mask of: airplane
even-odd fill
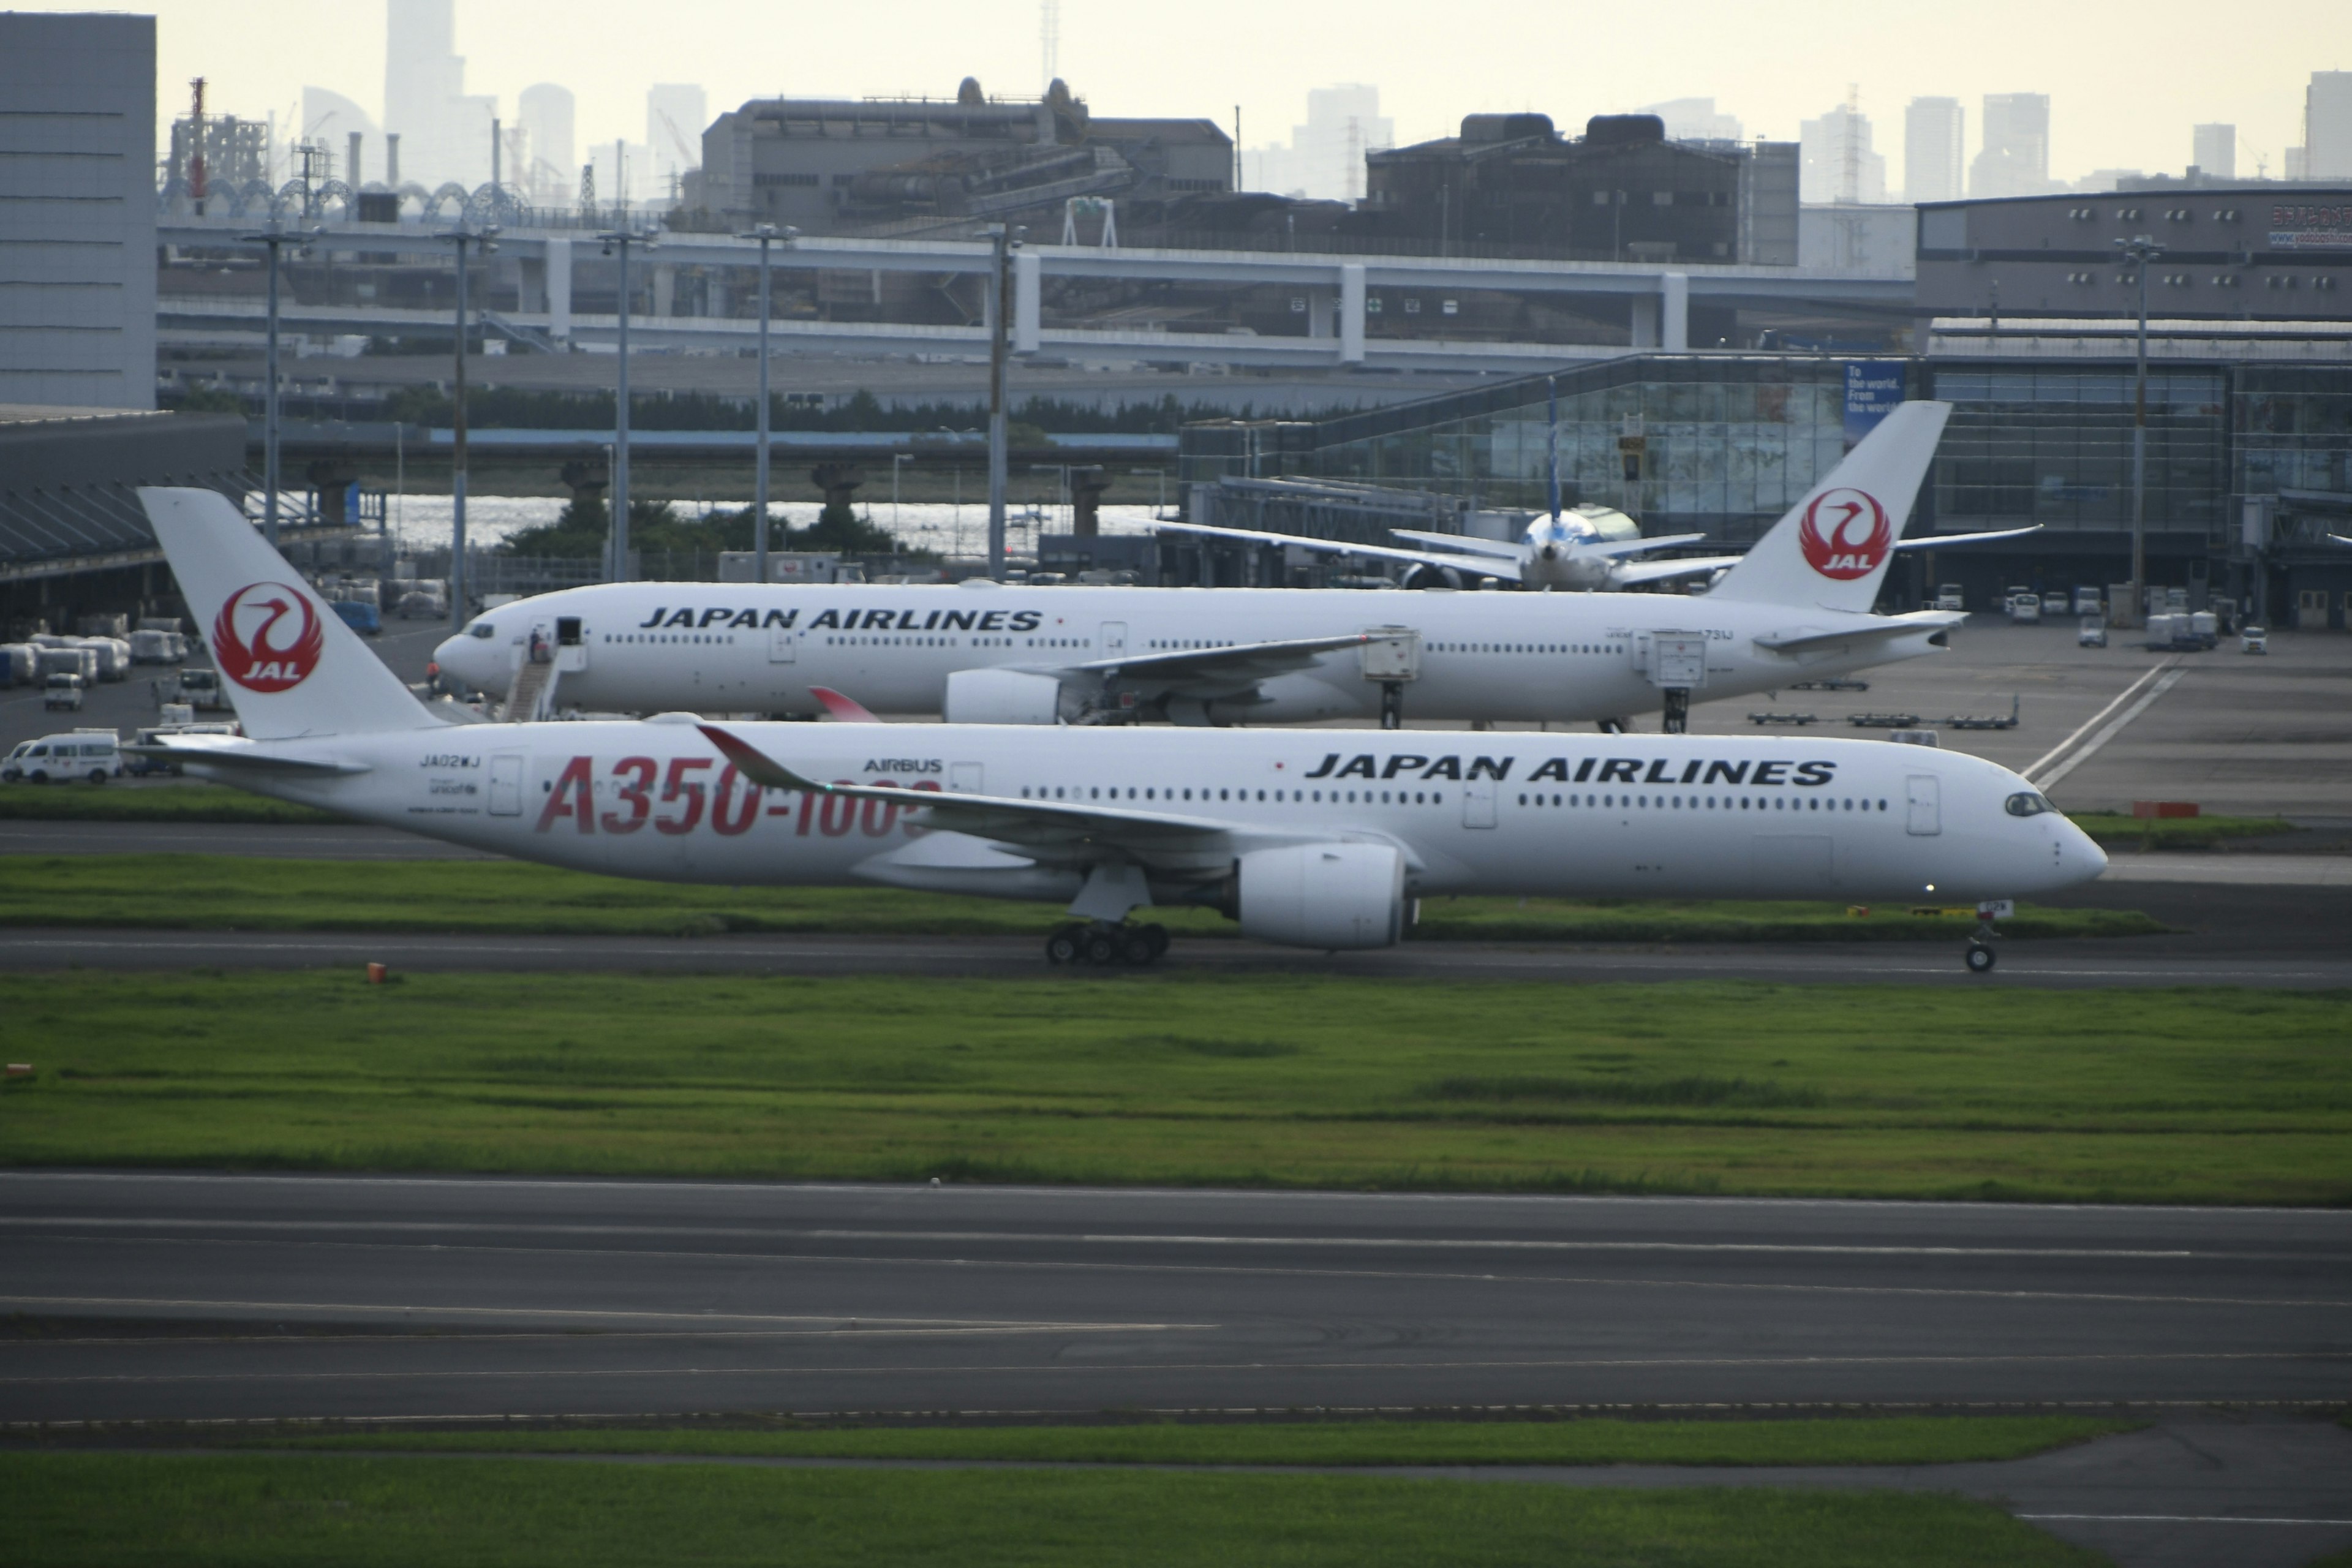
[[[1154,523],[1158,531],[1280,547],[1340,558],[1402,562],[1412,568],[1407,585],[1475,586],[1482,576],[1536,589],[1620,592],[1646,584],[1711,574],[1738,562],[1738,555],[1716,555],[1641,563],[1631,556],[1703,542],[1703,532],[1643,538],[1635,521],[1615,509],[1587,503],[1532,518],[1516,542],[1394,528],[1392,537],[1423,542],[1427,549],[1395,548],[1213,525],[1165,521]]]
[[[1700,597],[1648,594],[1366,595],[1326,591],[1004,585],[982,578],[952,585],[604,584],[562,590],[489,610],[436,648],[436,668],[469,688],[502,696],[510,719],[575,710],[639,713],[677,709],[817,717],[821,685],[886,714],[940,714],[948,722],[1256,724],[1357,720],[1400,727],[1406,706],[1423,720],[1589,722],[1622,730],[1635,714],[1663,711],[1668,731],[1684,729],[1691,700],[1748,695],[1940,650],[1962,614],[1927,611],[1885,616],[1870,613],[1950,406],[1918,401],[1899,407]]]
[[[1167,949],[1165,928],[1130,919],[1148,907],[1211,906],[1234,918],[1245,937],[1318,951],[1383,948],[1404,938],[1421,898],[1448,894],[1987,901],[2068,887],[2098,876],[2106,862],[2097,847],[2017,774],[1979,758],[1927,748],[1785,735],[1758,738],[1132,728],[1024,731],[985,725],[719,722],[689,713],[573,723],[448,724],[416,699],[221,494],[160,487],[139,492],[185,599],[209,640],[245,735],[163,737],[133,751],[256,793],[515,858],[628,878],[732,885],[870,885],[1063,903],[1069,916],[1046,942],[1051,962],[1147,964]],[[1969,967],[1993,966],[1989,910]]]

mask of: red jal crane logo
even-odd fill
[[[1836,580],[1853,580],[1871,574],[1884,563],[1893,544],[1893,531],[1882,505],[1868,493],[1849,488],[1827,490],[1806,507],[1798,539],[1807,562],[1820,574]]]
[[[323,630],[309,598],[297,589],[272,581],[247,585],[228,596],[212,627],[212,645],[220,671],[244,689],[259,693],[281,693],[299,684],[317,668],[323,646]]]

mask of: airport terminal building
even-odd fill
[[[1910,534],[2041,526],[2041,533],[2006,544],[1906,554],[1889,580],[1889,604],[1914,605],[1941,582],[1963,584],[1970,608],[1989,607],[2012,584],[2050,590],[2122,582],[2128,574],[2135,373],[2130,362],[1651,353],[1321,421],[1213,422],[1185,426],[1180,453],[1186,506],[1193,520],[1268,527],[1263,510],[1249,510],[1251,481],[1293,478],[1453,498],[1469,508],[1534,511],[1544,507],[1555,405],[1562,503],[1596,502],[1627,510],[1650,532],[1703,532],[1714,545],[1751,543],[1900,398],[1948,399],[1956,408]],[[2352,378],[2340,363],[2168,363],[2151,367],[2146,533],[2150,584],[2187,589],[2195,604],[2226,595],[2283,625],[2344,629],[2352,602],[2352,549],[2331,542],[2330,532],[2352,532]],[[1304,530],[1348,538],[1344,524]]]

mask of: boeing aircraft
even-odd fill
[[[1591,721],[1619,729],[1634,714],[1663,711],[1675,731],[1692,700],[1751,694],[1940,650],[1958,613],[1870,614],[1950,408],[1920,401],[1900,406],[1701,597],[1649,594],[1529,595],[1003,586],[982,579],[951,586],[611,584],[564,590],[488,611],[436,650],[439,668],[476,689],[507,695],[506,716],[521,720],[564,709],[641,713],[668,709],[815,716],[829,688],[879,713],[940,714],[950,722],[1101,724],[1150,717],[1194,725],[1380,719]]]
[[[141,497],[232,697],[245,736],[181,737],[145,749],[201,777],[515,858],[627,877],[734,885],[866,884],[1064,903],[1071,918],[1048,939],[1055,962],[1149,963],[1166,947],[1165,930],[1129,918],[1148,906],[1205,905],[1227,912],[1251,938],[1311,949],[1383,948],[1405,935],[1419,899],[1435,894],[1993,900],[2066,887],[2099,875],[2103,853],[2018,775],[1981,759],[1925,748],[1837,740],[1358,732],[712,722],[684,712],[639,721],[455,726],[434,718],[221,495],[205,489],[146,489]],[[1992,948],[1972,945],[1970,967],[1991,967]]]

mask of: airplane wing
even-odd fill
[[[1966,620],[1964,613],[1924,611],[1895,616],[1878,617],[1865,625],[1833,630],[1805,627],[1759,636],[1753,639],[1758,647],[1783,653],[1841,643],[1879,639],[1926,630],[1947,629]]]
[[[1181,696],[1212,698],[1242,692],[1266,679],[1309,668],[1324,654],[1362,646],[1375,639],[1372,633],[1354,633],[1329,637],[1220,646],[1202,648],[1142,653],[1056,668],[1052,674],[1094,673],[1151,683],[1160,690]]]
[[[922,826],[992,840],[1055,859],[1086,858],[1088,851],[1111,850],[1150,865],[1198,862],[1204,851],[1226,852],[1219,847],[1234,825],[1214,820],[1129,807],[952,793],[912,793],[903,787],[823,784],[795,773],[727,730],[708,722],[697,727],[743,776],[761,785],[801,793],[885,801],[902,806],[919,803]]]
[[[1520,580],[1517,560],[1486,556],[1466,559],[1465,555],[1306,538],[1281,533],[1163,521],[1155,525],[1158,531],[1303,549],[1317,553],[1368,559],[1390,560],[1456,568],[1475,567],[1479,574],[1510,581]],[[1513,547],[1514,557],[1524,553]]]
[[[1896,552],[1924,550],[2017,538],[2041,530],[2042,524],[2019,529],[1958,534],[1927,535],[1898,542],[1894,547]]]
[[[1735,563],[1740,556],[1707,556],[1644,563],[1626,563],[1612,569],[1611,582],[1619,586],[1709,574]]]
[[[853,699],[827,687],[813,685],[810,689],[812,694],[835,722],[880,723],[885,721]]]
[[[1460,535],[1434,533],[1392,528],[1390,531],[1392,537],[1437,545],[1442,549],[1469,554],[1497,557],[1517,562],[1525,558],[1526,548],[1516,542],[1496,541]]]

